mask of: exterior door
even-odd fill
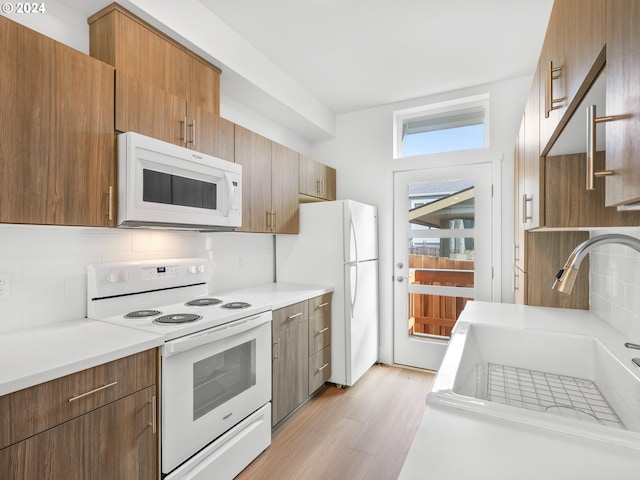
[[[440,365],[455,323],[468,300],[491,300],[492,292],[492,185],[492,163],[470,165],[399,172],[394,173],[394,362],[415,367],[437,370]]]

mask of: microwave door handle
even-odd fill
[[[233,207],[231,197],[232,199],[232,194],[233,188],[231,176],[225,171],[224,176],[226,183],[226,187],[227,191],[223,198],[225,203],[224,208],[224,215],[228,217],[230,214]]]

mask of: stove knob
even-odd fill
[[[119,277],[117,273],[115,272],[109,272],[107,275],[106,279],[108,283],[116,283],[119,279]]]
[[[199,265],[198,268],[198,272],[200,273],[204,273],[205,271],[205,266],[203,265]]]
[[[196,274],[197,272],[197,267],[194,265],[193,265],[189,267],[188,271],[192,274]]]

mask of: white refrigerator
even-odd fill
[[[378,248],[377,211],[376,207],[349,200],[300,204],[300,231],[298,235],[276,236],[276,278],[278,282],[333,286],[332,313],[331,358],[332,369],[329,381],[338,385],[352,386],[378,359],[379,316],[378,311]]]

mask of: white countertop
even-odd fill
[[[139,330],[84,318],[22,330],[0,335],[0,395],[6,394],[140,352],[163,344],[163,337]],[[333,291],[333,287],[274,283],[270,283],[224,293],[228,293],[250,303],[270,305],[273,310],[312,298]]]
[[[578,478],[585,480],[611,478],[623,480],[640,478],[640,457],[637,450],[560,431],[554,431],[526,423],[478,414],[453,405],[445,405],[433,399],[427,406],[399,478],[403,480],[416,480],[428,477],[433,478],[510,480],[516,478],[524,480]],[[461,323],[479,323],[509,328],[538,330],[594,336],[607,342],[622,355],[630,356],[635,354],[624,348],[624,336],[589,311],[481,302],[468,303],[459,319]]]
[[[161,336],[129,328],[83,318],[75,320],[26,329],[0,335],[0,396],[108,362],[161,345],[164,341]]]
[[[270,305],[273,310],[310,299],[334,291],[334,287],[328,286],[293,284],[276,282],[225,292],[216,292],[221,295],[224,294],[230,297],[236,296],[242,300],[251,303],[258,303]]]

